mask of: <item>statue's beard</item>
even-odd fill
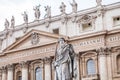
[[[63,48],[64,48],[65,44],[62,44],[58,47]]]

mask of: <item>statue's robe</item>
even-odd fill
[[[73,66],[74,68],[74,52],[73,48],[71,44],[66,44],[59,52],[59,49],[57,49],[56,54],[55,58],[56,56],[56,61],[54,61],[58,64],[54,67],[56,67],[56,73],[55,78],[56,76],[55,80],[72,80],[74,70]]]

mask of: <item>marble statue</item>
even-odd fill
[[[11,21],[11,28],[14,28],[15,24],[15,20],[13,15]]]
[[[74,58],[75,52],[74,54],[73,46],[71,44],[67,44],[64,38],[60,38],[58,41],[58,44],[56,48],[55,57],[54,65],[55,71],[55,80],[72,80],[72,79],[74,75]]]
[[[66,6],[64,3],[65,2],[62,2],[60,8],[61,13],[64,14],[65,14]]]
[[[22,15],[25,23],[28,23],[28,15],[24,10],[24,13]]]
[[[8,29],[9,27],[9,22],[6,18],[5,20],[5,24],[4,22],[5,29]]]
[[[96,0],[97,6],[101,6],[101,4],[102,0]]]
[[[51,16],[51,7],[49,6],[45,6],[45,9],[46,13],[44,17],[50,18]]]
[[[72,7],[72,12],[75,12],[76,14],[77,10],[77,2],[76,4],[75,0],[73,0],[73,3],[70,3]]]
[[[39,9],[41,5],[39,5],[34,8],[32,9],[36,12],[34,14],[37,21],[38,20],[39,20],[41,14],[40,13],[40,9]]]

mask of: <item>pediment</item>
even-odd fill
[[[57,41],[60,36],[60,35],[55,34],[51,33],[38,30],[32,30],[26,34],[14,43],[4,50],[7,51],[16,50],[21,49],[25,49],[37,46],[40,46],[53,43],[57,42]]]

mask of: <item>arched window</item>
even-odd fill
[[[118,55],[117,58],[117,70],[119,74],[120,72],[120,55]]]
[[[42,73],[42,68],[38,67],[37,69],[36,67],[35,74],[36,80],[43,80]]]
[[[89,59],[87,62],[87,74],[90,75],[95,74],[95,64],[93,59]]]
[[[18,71],[17,74],[17,79],[15,80],[22,80],[22,75],[21,71]]]

